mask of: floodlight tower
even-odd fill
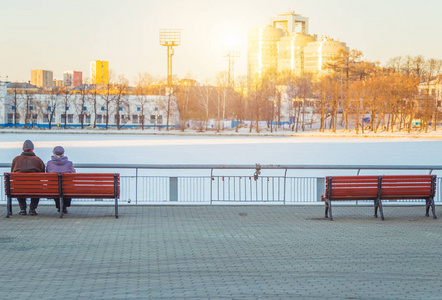
[[[224,48],[224,54],[223,56],[228,58],[229,62],[228,75],[228,83],[230,87],[233,87],[234,85],[234,66],[235,58],[241,57],[240,56],[240,51],[239,47],[235,46],[236,47],[228,47]]]
[[[169,126],[170,104],[170,98],[172,91],[172,57],[174,53],[173,47],[180,45],[181,39],[181,29],[160,29],[159,35],[160,45],[167,47],[167,76],[168,96],[167,117],[167,121],[166,130],[169,130]]]

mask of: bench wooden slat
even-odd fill
[[[71,198],[115,199],[115,217],[118,218],[118,202],[120,187],[119,174],[109,173],[65,173],[61,174],[55,173],[5,173],[5,193],[8,197],[8,210],[7,217],[9,217],[11,211],[11,198],[23,197],[24,198],[61,198],[60,196]],[[60,210],[60,217],[62,217],[62,210]]]
[[[375,216],[377,216],[377,209],[379,208],[383,220],[382,204],[382,200],[420,199],[426,199],[426,216],[428,216],[429,207],[432,206],[433,217],[437,218],[435,214],[434,198],[436,186],[436,175],[386,175],[382,176],[338,176],[326,177],[326,189],[325,194],[321,196],[321,200],[326,201],[326,218],[329,209],[332,220],[331,205],[331,201],[371,200],[375,200]]]

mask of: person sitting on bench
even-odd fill
[[[51,160],[47,162],[46,173],[75,173],[76,171],[71,161],[69,161],[67,156],[64,156],[64,148],[60,146],[56,146],[53,150],[53,156],[51,156]],[[63,198],[63,213],[66,214],[67,212],[67,207],[70,207],[71,203],[71,198]],[[60,211],[60,199],[55,197],[55,205],[59,213]]]
[[[42,160],[33,152],[34,148],[33,142],[27,139],[23,144],[23,150],[22,154],[14,158],[11,165],[11,172],[30,173],[45,173],[45,166]],[[39,198],[31,198],[30,208],[29,215],[36,215],[38,214],[36,210],[39,202]],[[26,198],[17,198],[20,208],[19,215],[27,215],[26,208],[27,210]]]

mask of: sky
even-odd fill
[[[138,74],[147,72],[156,77],[165,78],[167,73],[167,49],[159,44],[159,29],[181,29],[181,45],[175,48],[173,59],[173,73],[182,78],[192,78],[202,82],[212,82],[218,73],[228,69],[228,60],[223,55],[223,49],[235,41],[240,49],[240,56],[235,63],[235,76],[247,74],[247,34],[250,29],[268,24],[271,17],[290,10],[309,18],[310,34],[325,35],[347,43],[348,48],[362,50],[367,60],[385,63],[394,56],[421,55],[427,58],[442,59],[442,23],[440,19],[442,12],[442,0],[277,0],[124,0],[0,0],[0,80],[17,81],[29,81],[31,69],[53,70],[55,79],[62,79],[63,72],[70,70],[83,71],[83,80],[90,77],[90,62],[94,60],[109,60],[109,67],[115,75],[123,75],[134,84]]]

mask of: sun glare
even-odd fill
[[[235,47],[239,46],[240,42],[240,37],[238,33],[230,32],[226,32],[223,37],[223,46],[226,47]]]

